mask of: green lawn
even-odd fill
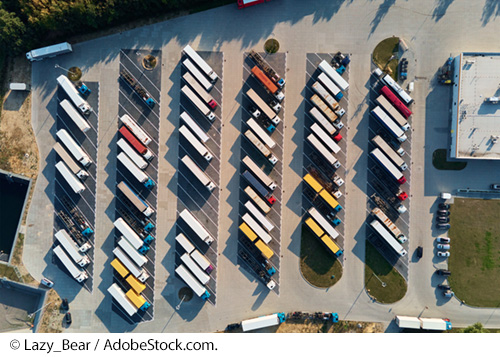
[[[384,40],[379,43],[376,47],[373,52],[373,60],[376,65],[381,69],[386,72],[390,74],[393,79],[397,80],[398,60],[397,56],[399,48],[399,37],[392,37]],[[392,55],[394,55],[397,57],[388,62]]]
[[[457,297],[472,306],[493,307],[500,307],[500,200],[486,200],[455,198],[454,203],[450,208],[451,228],[447,235],[451,238],[451,255],[449,259],[449,265],[452,275],[449,279],[451,285]]]
[[[0,265],[0,277],[5,277],[10,280],[15,281],[19,281],[19,280],[15,272],[13,267],[3,263],[1,264]]]
[[[464,169],[467,165],[467,163],[465,162],[451,162],[447,161],[447,149],[438,149],[434,151],[432,158],[432,162],[434,167],[439,170],[460,170]]]
[[[396,302],[403,298],[407,290],[407,284],[403,277],[386,260],[369,241],[366,242],[365,263],[365,286],[370,295],[374,297],[379,302],[388,304]],[[373,275],[375,273],[380,280],[386,284],[384,288],[380,281]]]
[[[342,266],[338,260],[329,253],[323,244],[307,227],[303,225],[302,228],[301,244],[300,259],[300,268],[303,276],[308,282],[317,287],[326,288],[333,286],[342,277]]]

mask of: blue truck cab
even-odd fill
[[[201,299],[205,301],[209,299],[211,295],[210,294],[209,292],[205,290],[204,294],[201,297]]]
[[[270,276],[274,275],[276,272],[275,268],[271,266],[272,267],[268,267],[266,270],[267,274]]]
[[[338,313],[331,313],[331,320],[333,323],[337,323],[339,322],[339,318]]]
[[[148,189],[152,189],[155,185],[154,181],[151,179],[149,179],[147,180],[142,184]]]
[[[78,88],[79,93],[84,97],[87,97],[91,94],[91,90],[83,83],[81,83]]]
[[[140,310],[142,311],[146,311],[151,305],[150,303],[146,301],[141,307]]]
[[[346,68],[344,65],[341,65],[340,67],[336,69],[337,73],[341,75],[345,72]]]
[[[143,255],[147,254],[147,253],[150,249],[150,247],[146,244],[142,246],[138,249],[139,253],[143,254]]]
[[[81,232],[83,236],[88,238],[89,237],[95,232],[91,229],[87,227],[88,228],[86,228]]]
[[[154,107],[156,103],[155,102],[152,98],[146,98],[145,101],[147,105],[151,108],[153,108]]]
[[[284,312],[279,312],[281,313],[277,313],[277,316],[281,324],[282,323],[286,321],[286,316]]]
[[[147,245],[149,245],[154,241],[154,237],[150,235],[149,235],[144,239],[144,243]]]
[[[277,83],[280,88],[283,88],[285,84],[285,80],[282,78],[280,78]]]
[[[148,223],[144,226],[144,230],[147,232],[151,232],[155,227],[151,222],[146,222]]]

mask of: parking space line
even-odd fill
[[[207,117],[198,111],[197,111],[203,118],[211,124],[209,128],[213,128],[220,136],[221,132],[218,127],[214,125],[217,120],[222,122],[221,118],[219,118],[214,112],[215,117],[214,121],[210,121]],[[193,118],[197,116],[193,116],[180,102],[179,104],[183,111],[184,111]],[[193,119],[196,123],[198,121],[194,119]],[[188,99],[190,98],[185,97]]]
[[[196,192],[201,196],[204,197],[204,195],[195,187],[194,186],[188,178],[179,170],[177,172],[181,174],[183,178],[187,180],[191,185]],[[216,199],[217,203],[219,201],[219,197],[217,197],[214,195],[210,195],[211,198],[212,196]],[[208,198],[206,201],[212,208],[215,212],[215,210],[212,205],[208,202]],[[213,184],[214,181],[211,177],[207,175]],[[217,189],[220,187],[216,186]]]
[[[208,161],[210,162],[207,161],[209,165],[208,164],[207,168],[209,167],[213,168],[216,173],[219,174],[218,176],[220,177],[220,170],[217,170],[215,166],[211,163],[214,161],[215,158],[215,161],[219,162],[219,168],[220,166],[220,162],[218,157],[214,153],[212,160]],[[186,153],[186,155],[188,155],[190,151],[181,144],[179,140],[179,147],[183,149]],[[208,175],[205,171],[205,173],[208,177]],[[208,151],[208,148],[207,149]],[[195,150],[196,152],[196,149]]]
[[[119,89],[119,94],[122,94],[123,98],[125,98],[128,103],[132,106],[140,113],[140,117],[141,117],[145,118],[148,123],[157,131],[159,131],[159,128],[150,121],[148,117],[143,114],[141,109],[140,109],[126,96],[124,92]],[[121,107],[125,113],[131,117],[140,127],[150,135],[152,135],[140,124],[138,122],[130,112],[120,103],[118,103],[119,107]],[[150,138],[157,144],[159,144],[160,143],[153,138]],[[118,115],[118,119],[119,121],[119,117]]]
[[[178,220],[176,220],[176,226],[178,230],[186,236],[188,237],[190,236],[179,224]],[[207,252],[209,251],[217,255],[217,251],[211,246],[213,245],[205,245],[208,247]],[[180,214],[180,213],[177,209],[177,213]],[[218,240],[214,241],[218,243]],[[204,254],[205,256],[207,255],[205,254]],[[201,250],[203,249],[198,249]],[[181,202],[182,204],[182,201]]]
[[[141,74],[146,73],[138,67],[131,59],[127,54],[125,54],[123,50],[120,50],[120,54],[123,54],[124,57],[128,59],[133,66],[140,71]],[[160,89],[145,75],[144,74],[144,79],[145,77],[153,87],[157,90],[159,94],[161,93]],[[159,100],[155,98],[148,92],[153,98],[155,101],[155,102],[159,104]],[[120,59],[120,64],[124,66],[126,69],[126,67],[122,62]],[[134,77],[135,80],[139,83],[141,82],[136,78]],[[132,76],[133,76],[131,73],[129,74]]]
[[[188,192],[182,187],[181,188],[182,190],[191,200],[199,209],[199,211],[203,213],[217,228],[217,224],[211,219],[206,211],[198,204],[196,200],[194,200]],[[218,217],[218,213],[208,201],[205,201],[212,209],[215,212],[217,217]],[[184,201],[179,198],[178,199],[184,206],[188,207]]]
[[[90,223],[92,223],[80,210],[77,205],[74,205],[74,207],[82,217],[84,217],[86,222],[93,231],[95,232],[95,227]],[[71,212],[67,210],[67,209],[60,199],[56,194],[55,197],[60,204],[63,208],[67,215],[73,218]],[[70,201],[74,204],[74,203],[71,198],[72,197],[67,196]],[[54,208],[54,213],[55,211],[55,206]],[[94,213],[95,215],[95,211],[93,211]]]
[[[118,164],[116,169],[117,173],[121,173],[120,174],[126,181],[130,183],[130,181],[126,179],[126,175],[124,175],[118,168]],[[149,192],[148,197],[150,193],[156,200],[157,202],[157,197],[155,193],[154,194],[153,189],[152,189],[147,192]],[[147,175],[155,184],[155,188],[157,185],[157,183],[149,176],[151,175]]]
[[[70,196],[64,188],[62,184],[56,179],[55,180],[55,181],[62,190],[63,190],[67,197],[69,197],[70,199],[76,207],[77,204],[74,203]],[[92,210],[92,208],[86,199],[80,194],[81,199],[85,202],[91,211],[93,211],[93,212],[95,216],[95,211]]]

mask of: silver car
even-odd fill
[[[451,248],[450,244],[437,244],[437,248],[441,250],[449,250]]]
[[[440,237],[436,238],[437,243],[450,243],[451,239],[447,237]]]
[[[450,256],[450,252],[448,251],[438,251],[437,254],[438,257],[448,257]]]

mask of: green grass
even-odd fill
[[[385,259],[369,241],[366,242],[365,263],[365,286],[370,295],[374,297],[379,302],[388,304],[396,302],[403,298],[407,290],[407,284],[403,277]],[[374,273],[387,285],[383,287],[380,281],[373,275]]]
[[[450,220],[451,228],[447,235],[451,238],[451,255],[448,262],[452,275],[449,279],[451,285],[457,297],[472,306],[493,307],[500,307],[500,200],[485,200],[456,198],[450,209]]]
[[[13,267],[3,263],[1,264],[0,265],[0,277],[5,277],[10,280],[15,281],[19,281],[19,280],[15,272]]]
[[[373,60],[376,65],[385,72],[389,73],[394,80],[397,80],[398,76],[398,60],[397,56],[399,48],[399,37],[392,37],[384,40],[379,43],[375,48],[373,52]],[[392,55],[396,55],[396,58],[389,61]]]
[[[460,170],[464,169],[467,165],[467,162],[451,162],[447,161],[447,149],[438,149],[434,151],[432,158],[432,162],[434,167],[439,170]]]
[[[342,275],[342,266],[338,260],[329,253],[323,244],[307,227],[303,225],[302,228],[300,257],[300,268],[303,276],[309,283],[317,287],[326,288],[333,286],[337,282],[339,281]]]
[[[279,49],[280,46],[278,41],[274,39],[270,39],[265,42],[264,48],[266,52],[272,54],[276,53]]]

